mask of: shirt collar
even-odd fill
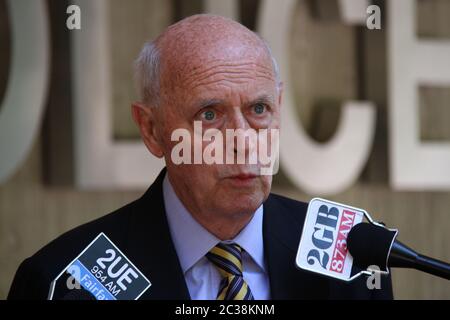
[[[163,196],[170,232],[184,274],[211,250],[220,240],[198,223],[191,215],[177,196],[170,182],[166,173],[163,183]],[[251,220],[233,240],[222,241],[226,243],[234,242],[241,246],[261,269],[265,271],[262,228],[263,220],[263,206],[261,205],[255,212]]]

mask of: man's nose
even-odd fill
[[[256,144],[255,138],[251,131],[252,129],[247,120],[241,108],[235,107],[229,124],[228,125],[228,129],[235,130],[233,136],[234,144],[233,142],[234,147],[233,150],[235,155],[240,154],[244,156],[248,162],[250,155],[254,155],[253,154]]]
[[[230,123],[228,124],[228,128],[231,129],[241,129],[245,130],[249,128],[249,124],[242,111],[240,107],[234,107],[233,110],[232,114],[230,118]]]

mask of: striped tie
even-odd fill
[[[222,277],[222,279],[217,297],[217,300],[253,300],[254,298],[249,287],[243,278],[242,269],[242,260],[241,255],[243,249],[238,245],[233,243],[229,244],[219,243],[206,254],[206,257],[216,266]]]

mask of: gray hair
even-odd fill
[[[155,43],[150,41],[145,43],[139,55],[134,64],[135,68],[135,80],[140,100],[145,106],[158,107],[160,103],[160,53]],[[277,90],[280,90],[281,83],[279,69],[278,65],[267,42],[256,33],[255,34],[262,42],[271,60],[276,79]]]
[[[135,79],[140,101],[145,105],[155,107],[159,106],[160,102],[160,54],[156,45],[152,42],[146,42],[134,64],[135,68]]]

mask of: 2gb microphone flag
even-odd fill
[[[104,233],[100,233],[58,276],[51,284],[48,299],[63,299],[74,290],[84,290],[97,300],[136,300],[151,286],[150,282],[118,248],[114,244]]]
[[[356,275],[352,275],[353,259],[349,253],[347,247],[347,236],[352,227],[362,222],[367,213],[363,210],[338,203],[318,198],[315,198],[310,201],[296,258],[296,264],[299,268],[342,280],[347,281],[351,281]]]

